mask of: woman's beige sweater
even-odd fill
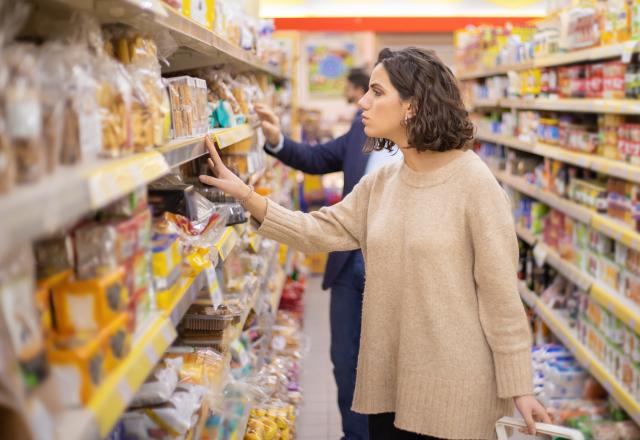
[[[389,165],[364,178],[342,202],[309,214],[290,211],[269,201],[266,217],[259,229],[259,233],[305,252],[334,251],[362,248],[365,260],[366,281],[363,308],[362,331],[353,410],[365,414],[396,412],[395,425],[401,429],[447,439],[485,439],[494,437],[494,423],[502,416],[513,414],[513,397],[532,393],[531,340],[525,312],[517,291],[517,270],[518,248],[508,198],[486,166],[474,152],[468,151],[435,172],[417,173],[403,163]]]

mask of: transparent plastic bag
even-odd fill
[[[4,90],[4,110],[9,141],[14,152],[17,171],[17,182],[22,183],[28,183],[38,181],[45,171],[46,158],[45,146],[42,140],[43,131],[42,122],[42,105],[40,87],[36,74],[37,68],[36,48],[30,45],[20,44],[14,44],[4,50],[4,62],[8,69],[9,73],[6,90]]]

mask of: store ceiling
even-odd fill
[[[260,0],[261,13],[262,17],[285,18],[331,17],[539,17],[545,14],[545,0],[395,0],[391,1],[387,0]]]

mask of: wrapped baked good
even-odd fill
[[[104,54],[96,58],[94,69],[98,80],[97,100],[102,122],[102,147],[101,154],[107,157],[118,157],[128,154],[132,151],[131,126],[131,111],[132,81],[124,66]]]
[[[45,145],[42,139],[43,130],[42,125],[42,108],[40,88],[35,73],[37,69],[35,51],[33,46],[21,44],[14,44],[4,50],[4,62],[8,69],[8,77],[7,86],[4,92],[4,113],[6,117],[6,127],[10,144],[14,154],[17,174],[17,182],[22,183],[36,182],[44,172],[46,159]]]

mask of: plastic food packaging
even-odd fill
[[[117,232],[112,226],[95,223],[89,223],[78,228],[73,233],[75,248],[75,260],[76,274],[79,279],[88,279],[95,278],[113,271],[117,268],[117,262],[115,249],[117,244]]]
[[[36,241],[34,245],[34,252],[36,263],[37,280],[42,280],[68,270],[72,267],[73,255],[73,246],[69,235],[60,235],[47,238]]]
[[[173,138],[177,138],[185,136],[192,136],[205,133],[208,129],[207,98],[207,93],[206,82],[201,79],[188,76],[181,76],[167,79],[171,105]]]
[[[104,353],[106,333],[102,333],[100,338],[94,335],[82,337],[56,338],[49,344],[47,355],[52,366],[52,375],[59,387],[59,393],[65,406],[71,407],[82,405],[86,405],[93,394],[105,377]]]
[[[152,273],[154,277],[154,284],[157,289],[163,290],[174,284],[180,274],[179,270],[182,258],[177,234],[155,234],[153,238],[152,257]],[[175,270],[178,269],[177,276]]]
[[[131,403],[130,407],[135,408],[162,404],[169,401],[175,390],[178,384],[178,372],[182,366],[182,359],[177,358],[175,359],[166,359],[157,367],[153,371],[143,384]]]
[[[132,152],[133,148],[131,136],[131,114],[132,84],[131,79],[124,66],[104,54],[96,59],[94,70],[98,75],[98,96],[97,100],[100,111],[102,123],[102,147],[101,154],[107,157],[118,157],[126,155]]]
[[[76,281],[69,280],[53,288],[53,299],[55,314],[56,329],[60,334],[71,335],[81,332],[95,332],[109,324],[117,315],[125,310],[129,300],[127,291],[123,283],[123,270],[119,268],[102,277],[93,279]]]
[[[9,78],[7,84],[7,88],[4,92],[4,110],[7,133],[15,156],[18,183],[28,183],[37,181],[45,172],[46,154],[43,138],[41,94],[35,73],[37,69],[35,47],[15,44],[6,49],[4,53],[4,62],[8,69]]]
[[[181,327],[185,330],[195,332],[202,332],[204,333],[221,331],[228,327],[233,319],[230,309],[220,307],[217,309],[211,305],[195,303],[191,305],[181,323]]]
[[[131,316],[127,313],[122,313],[112,321],[109,325],[102,330],[104,339],[105,363],[105,371],[108,375],[121,363],[130,352],[132,341],[132,333],[130,329]]]
[[[138,409],[128,412],[123,415],[124,428],[127,439],[136,440],[142,440],[150,438],[167,439],[183,438],[197,421],[196,412],[200,409],[205,391],[202,387],[194,386],[180,386],[173,394],[167,403],[157,406]]]
[[[26,247],[12,255],[11,261],[5,261],[0,272],[0,332],[7,332],[10,350],[13,354],[6,359],[15,359],[18,365],[10,367],[18,369],[25,389],[32,390],[48,376],[48,368],[43,337],[43,332],[40,325],[41,321],[34,298],[35,287],[33,283],[34,277],[33,269],[34,265],[33,258],[29,249]]]

